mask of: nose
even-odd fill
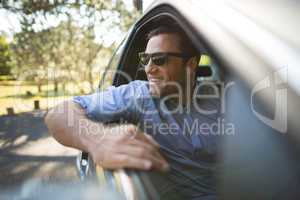
[[[152,64],[152,59],[150,59],[149,62],[145,67],[145,71],[148,75],[148,73],[152,73],[156,71],[157,70],[157,66],[153,63]]]

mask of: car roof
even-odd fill
[[[147,8],[146,12],[160,5],[169,5],[175,8],[183,14],[188,18],[192,18],[194,15],[201,16],[201,12],[204,12],[208,15],[216,19],[227,21],[223,17],[220,13],[228,12],[229,9],[233,10],[240,15],[239,17],[246,17],[250,19],[256,23],[264,27],[284,40],[288,40],[290,44],[300,48],[300,37],[297,36],[300,32],[300,21],[299,23],[300,16],[300,12],[298,12],[300,7],[300,3],[296,1],[279,0],[269,1],[247,0],[240,1],[236,0],[212,0],[208,1],[202,0],[156,0]],[[196,18],[200,23],[201,18]],[[201,24],[196,22],[196,25],[200,25]]]
[[[300,37],[298,37],[300,30],[299,21],[300,23],[300,3],[296,1],[277,0],[273,1],[269,1],[247,0],[243,1],[231,0],[212,0],[208,1],[200,0],[156,0],[145,11],[144,16],[148,15],[158,7],[167,6],[175,10],[189,22],[197,32],[216,52],[231,67],[231,70],[236,71],[245,80],[250,83],[257,82],[257,77],[262,74],[272,71],[277,71],[283,68],[288,68],[288,85],[300,96],[300,81],[298,81],[300,74]],[[254,62],[251,54],[254,54],[258,61]],[[280,78],[285,79],[285,77]]]

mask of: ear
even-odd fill
[[[197,61],[197,57],[193,57],[189,59],[187,63],[187,67],[191,69],[189,70],[195,71],[197,69],[198,65]]]

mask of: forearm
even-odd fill
[[[50,110],[45,119],[45,121],[48,127],[49,131],[57,141],[66,146],[68,146],[83,150],[88,152],[89,146],[94,145],[94,143],[98,142],[98,138],[102,138],[101,137],[103,133],[104,135],[108,128],[104,128],[103,124],[90,120],[86,117],[85,112],[80,106],[75,103],[71,101],[68,101],[61,104]]]
[[[128,167],[147,170],[151,168],[154,168],[165,171],[168,167],[167,163],[160,154],[159,149],[159,145],[149,136],[141,133],[135,125],[104,125],[101,123],[92,121],[87,118],[84,110],[75,103],[68,101],[57,106],[48,113],[45,119],[49,131],[57,141],[64,145],[76,148],[88,152],[91,156],[94,162],[106,168],[112,169]]]

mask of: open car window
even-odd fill
[[[102,90],[113,84],[113,80],[118,68],[121,56],[125,46],[126,42],[124,39],[119,46],[117,48],[113,54],[108,64],[104,70],[105,71],[101,72],[101,77],[98,88],[101,90]]]
[[[134,29],[129,36],[124,46],[126,46],[126,51],[124,51],[119,63],[118,68],[119,73],[115,75],[114,80],[114,85],[121,85],[129,82],[133,80],[147,80],[145,73],[140,65],[138,57],[138,53],[144,51],[146,47],[147,42],[146,35],[152,28],[156,26],[162,22],[169,21],[181,25],[181,23],[176,17],[172,17],[168,15],[162,16],[158,16],[150,19],[143,23],[141,22],[142,25],[139,26]],[[196,41],[195,43],[199,49],[199,54],[201,58],[199,63],[199,67],[207,67],[211,70],[211,74],[207,75],[207,73],[204,69],[202,73],[203,75],[201,81],[220,81],[224,77],[223,75],[224,71],[219,67],[217,62],[212,54],[208,53],[207,49],[204,48],[204,44],[194,37],[198,36],[193,29],[189,30],[186,26],[181,28],[185,31],[187,35],[192,36],[191,39]],[[129,75],[129,77],[126,77],[122,74],[123,72]]]
[[[242,76],[231,68],[225,60],[230,60],[230,57],[223,58],[216,52],[222,52],[222,49],[215,49],[196,31],[187,23],[181,19],[179,13],[173,13],[171,9],[163,16],[150,16],[137,23],[136,31],[131,34],[131,39],[126,45],[128,49],[126,53],[121,59],[121,64],[118,69],[130,74],[131,80],[146,80],[145,75],[139,71],[138,52],[143,51],[146,45],[146,33],[160,20],[173,20],[179,23],[194,43],[198,47],[201,58],[199,65],[208,65],[212,71],[212,75],[208,77],[200,77],[198,81],[219,83],[222,90],[221,101],[223,118],[219,121],[220,134],[225,134],[226,136],[223,141],[221,150],[219,156],[223,162],[219,170],[220,180],[217,184],[218,189],[222,195],[229,199],[243,199],[246,194],[250,194],[253,198],[258,197],[269,198],[272,194],[277,193],[283,196],[287,195],[289,191],[295,192],[295,188],[286,188],[286,185],[299,185],[299,168],[294,166],[299,166],[298,150],[295,147],[291,138],[287,135],[282,134],[279,129],[271,125],[276,114],[276,100],[277,90],[273,87],[269,87],[257,93],[252,92],[255,86],[249,84]],[[118,86],[129,82],[123,77],[116,75],[114,81]],[[270,101],[263,98],[271,95],[275,100]],[[296,129],[287,130],[292,134]],[[253,173],[263,175],[261,176],[252,176]],[[278,180],[285,184],[278,185]],[[233,135],[226,135],[230,131]],[[256,55],[258,60],[260,55]],[[266,72],[262,69],[262,73]]]

